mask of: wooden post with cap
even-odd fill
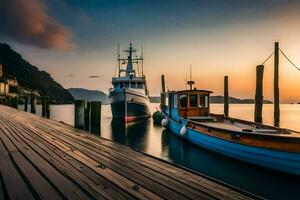
[[[262,118],[263,100],[263,81],[264,65],[258,65],[256,68],[256,87],[255,102],[254,121],[258,123],[262,123]]]
[[[228,84],[228,76],[225,76],[224,79],[224,116],[227,117],[229,116],[229,99]]]
[[[279,94],[279,43],[277,42],[275,42],[274,60],[274,125],[278,127],[279,125],[280,119]]]
[[[165,98],[165,90],[166,92],[165,83],[165,77],[163,73],[161,76],[161,85],[162,89],[161,96],[161,106],[165,106],[166,105]]]

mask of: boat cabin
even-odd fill
[[[202,118],[205,119],[209,118],[210,112],[210,108],[209,99],[210,95],[212,92],[211,91],[203,90],[184,90],[180,91],[172,91],[164,93],[162,93],[162,108],[169,117],[177,121],[179,121],[181,118],[200,119]]]
[[[113,80],[112,82],[114,89],[125,88],[130,89],[128,88],[133,89],[145,89],[145,81],[140,79],[134,80],[136,79],[128,80],[122,80],[118,79],[120,80]]]

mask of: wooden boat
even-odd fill
[[[209,99],[211,91],[191,89],[192,90],[172,91],[162,93],[162,100],[161,107],[164,117],[161,123],[165,127],[169,129],[177,135],[195,144],[205,148],[233,158],[257,165],[268,168],[273,169],[292,174],[300,175],[300,134],[290,130],[270,126],[251,122],[243,120],[226,117],[222,115],[210,114],[210,108]]]

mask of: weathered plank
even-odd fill
[[[60,172],[71,179],[75,182],[75,181],[84,189],[86,193],[90,193],[90,195],[97,199],[100,199],[104,197],[108,199],[132,199],[129,195],[115,186],[105,179],[101,177],[95,173],[91,173],[92,171],[84,165],[80,163],[73,159],[69,156],[53,146],[51,146],[49,142],[41,140],[40,138],[25,129],[19,126],[18,129],[23,132],[18,132],[17,134],[20,138],[31,146],[34,150],[39,151],[40,155],[46,160],[50,160],[57,168]],[[11,126],[15,126],[12,123]]]
[[[23,141],[16,139],[8,126],[4,122],[0,122],[2,124],[1,129],[5,132],[6,136],[3,134],[1,135],[1,139],[5,139],[8,143],[9,141],[15,145],[24,156],[33,164],[36,169],[35,172],[31,170],[28,179],[34,175],[39,173],[35,173],[40,172],[43,177],[46,177],[47,181],[53,185],[52,190],[55,190],[60,193],[61,196],[65,196],[65,198],[72,199],[86,199],[89,197],[84,193],[73,183],[64,176],[57,171],[52,165],[42,158],[25,143]],[[35,186],[38,187],[37,191],[43,191],[44,197],[49,199],[49,193],[57,197],[54,199],[59,199],[58,195],[55,194],[55,192],[50,193],[51,190],[44,191],[47,189],[47,184],[41,185],[39,181]],[[29,162],[20,162],[20,168],[24,169],[24,170],[28,169],[31,165],[24,165]],[[14,152],[10,154],[21,161],[21,155]],[[41,181],[44,179],[40,179]],[[29,180],[32,181],[34,180]]]
[[[120,155],[117,160],[123,157],[130,160],[135,161],[150,168],[155,170],[156,172],[175,179],[179,182],[186,184],[191,188],[195,188],[209,194],[213,196],[223,195],[222,198],[235,199],[240,197],[240,193],[235,193],[236,196],[230,192],[231,190],[229,188],[223,187],[199,176],[195,177],[195,175],[184,170],[178,168],[170,167],[170,164],[161,161],[157,163],[157,159],[152,158],[149,156],[145,157],[145,155],[132,150],[128,148],[124,149],[122,146],[107,140],[103,140],[99,142],[88,135],[81,136],[77,134],[69,133],[67,129],[62,130],[64,137],[68,137],[68,136],[75,137],[75,142],[80,142],[78,143],[86,142],[86,138],[90,140],[86,145],[87,148],[91,147],[94,151],[98,151],[102,154],[106,152],[111,154],[115,153]],[[53,127],[51,125],[51,131],[54,131]],[[213,186],[216,190],[210,190]],[[55,135],[62,135],[62,133],[58,133]],[[113,158],[113,155],[109,155],[109,157]],[[35,126],[37,127],[42,124],[40,124]],[[76,134],[78,137],[80,138],[76,138]],[[104,145],[102,144],[107,143]]]
[[[18,199],[25,198],[29,200],[34,198],[28,187],[17,170],[14,166],[8,152],[5,147],[1,139],[0,141],[0,159],[1,163],[0,167],[1,189],[0,187],[1,193],[1,198],[6,199],[8,198],[13,199]],[[3,133],[0,129],[0,134],[2,135]]]
[[[53,136],[52,137],[64,142],[64,145],[69,145],[69,144],[83,152],[87,155],[100,162],[121,174],[129,179],[136,179],[145,182],[139,183],[153,189],[158,192],[160,191],[167,195],[170,193],[170,190],[176,191],[182,194],[181,196],[170,196],[170,198],[178,198],[183,199],[187,197],[183,197],[188,194],[188,197],[193,197],[203,196],[209,199],[209,196],[204,194],[203,191],[200,192],[192,188],[194,187],[187,186],[175,180],[170,177],[165,176],[158,172],[144,167],[138,163],[119,155],[114,153],[113,151],[105,150],[100,146],[95,146],[91,144],[87,144],[78,140],[78,138],[68,138],[68,136],[64,137],[60,134],[55,132],[56,131],[52,129],[47,133]],[[44,127],[39,130],[39,134],[40,133],[48,127]],[[144,176],[148,178],[144,180]],[[169,189],[164,188],[169,186]],[[31,128],[34,129],[34,127]]]

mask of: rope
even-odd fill
[[[272,54],[260,65],[263,65],[273,56],[274,52],[272,52]]]
[[[283,55],[290,63],[292,65],[299,71],[300,71],[300,67],[299,67],[292,62],[283,51],[279,48],[280,51]]]

